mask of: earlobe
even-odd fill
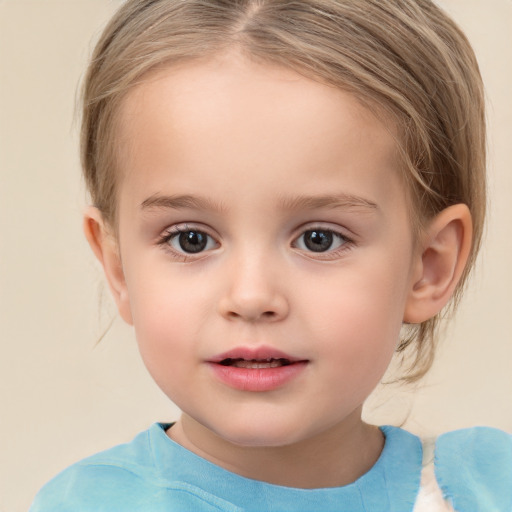
[[[471,215],[467,206],[463,204],[456,204],[445,209],[432,219],[422,237],[414,273],[404,315],[404,323],[421,323],[431,318],[441,311],[450,299],[462,275],[470,253],[472,236],[472,226]]]
[[[128,294],[121,261],[118,244],[114,236],[109,228],[106,224],[100,211],[96,207],[88,206],[84,214],[83,223],[83,227],[86,238],[94,254],[101,264],[103,268],[105,275],[119,312],[121,316],[127,323],[132,324],[132,318]]]

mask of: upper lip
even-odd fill
[[[295,357],[269,346],[264,346],[252,347],[243,346],[239,347],[236,347],[226,352],[217,355],[210,359],[209,362],[218,363],[227,359],[237,359],[262,361],[272,359],[285,359],[292,363],[301,361],[305,361],[305,359]]]

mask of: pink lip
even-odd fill
[[[262,347],[239,347],[218,355],[207,362],[217,378],[226,385],[239,390],[255,392],[271,391],[282,387],[300,374],[308,364],[307,360],[297,358],[270,347],[260,346]],[[263,361],[271,359],[277,360],[282,359],[286,360],[287,364],[283,366],[264,368],[244,368],[220,364],[227,359],[240,359],[248,361]]]
[[[224,353],[218,355],[212,358],[209,362],[218,363],[226,359],[262,360],[269,359],[286,359],[293,363],[294,362],[303,361],[303,359],[299,359],[276,349],[266,346],[261,346],[257,347],[237,347]]]

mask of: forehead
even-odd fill
[[[360,180],[365,167],[380,166],[382,171],[398,175],[395,132],[392,123],[384,123],[368,108],[363,107],[354,96],[342,90],[308,78],[292,70],[275,65],[254,62],[233,51],[207,59],[173,65],[153,73],[127,95],[122,106],[118,126],[121,181],[131,182],[133,190],[150,192],[147,186],[150,176],[157,171],[172,178],[173,184],[197,177],[215,189],[221,174],[224,184],[233,183],[241,174],[253,181],[264,180],[271,189],[282,177],[280,169],[297,170],[297,180],[306,179],[308,188],[314,189],[319,179],[326,180],[324,170],[336,167],[354,181]]]

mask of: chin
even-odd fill
[[[260,421],[246,421],[234,422],[222,427],[218,426],[213,429],[216,434],[228,442],[238,446],[259,448],[266,447],[280,447],[292,444],[303,439],[298,430],[296,425],[292,425],[288,422],[281,424],[278,422],[266,421],[264,418]]]

